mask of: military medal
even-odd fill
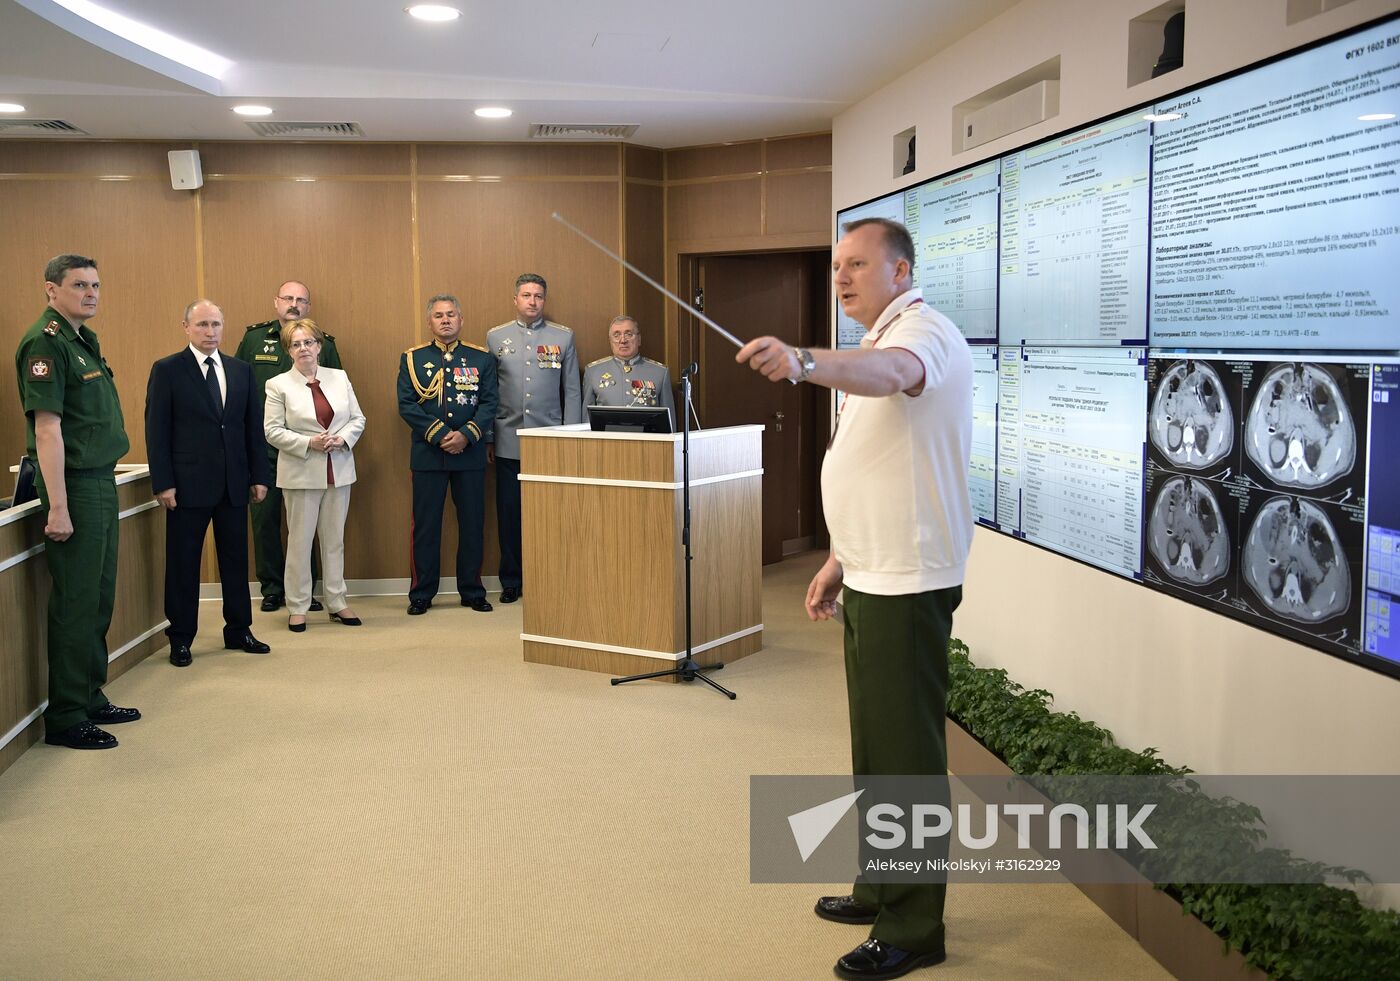
[[[629,364],[624,364],[623,369],[625,373],[630,373],[632,370],[632,366]]]

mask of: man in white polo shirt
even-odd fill
[[[914,247],[906,227],[884,218],[847,223],[833,254],[833,287],[845,313],[867,328],[859,350],[804,350],[767,336],[745,344],[736,357],[773,381],[808,381],[847,393],[822,470],[823,503],[832,543],[831,554],[808,588],[806,610],[812,620],[831,619],[844,585],[845,649],[854,775],[946,775],[945,711],[952,613],[958,607],[973,527],[968,481],[972,418],[972,365],[966,341],[950,320],[928,307],[912,284]],[[944,885],[857,882],[851,895],[819,899],[816,914],[843,923],[873,923],[870,939],[838,960],[835,973],[845,978],[890,979],[944,960]]]

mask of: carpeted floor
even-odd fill
[[[830,977],[834,959],[864,939],[865,928],[826,923],[809,912],[818,887],[748,883],[748,775],[850,772],[839,626],[807,623],[799,603],[818,560],[809,555],[766,570],[765,649],[716,675],[740,694],[734,703],[701,686],[647,683],[612,689],[603,675],[522,662],[519,605],[479,615],[446,596],[426,617],[409,619],[402,596],[354,600],[367,625],[355,631],[314,618],[306,634],[289,634],[284,615],[258,614],[254,630],[275,649],[262,657],[218,650],[218,606],[206,603],[193,666],[179,670],[155,654],[110,686],[115,703],[140,707],[146,718],[114,729],[119,749],[87,753],[36,745],[0,778],[0,978],[472,978],[805,979]],[[1071,886],[968,886],[949,891],[949,961],[914,978],[1167,978],[1155,962]]]

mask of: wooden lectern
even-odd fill
[[[524,603],[522,636],[525,660],[622,675],[673,668],[685,655],[682,435],[594,432],[586,425],[520,429]],[[761,599],[762,425],[748,425],[690,433],[693,655],[698,664],[728,663],[759,650],[762,644]]]

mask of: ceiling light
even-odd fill
[[[406,8],[406,11],[413,17],[420,20],[437,23],[448,22],[458,19],[461,15],[461,11],[449,6],[429,4],[419,4]]]
[[[1142,118],[1147,121],[1152,122],[1165,122],[1174,121],[1183,118],[1182,113],[1169,112],[1157,114],[1151,113],[1144,114]]]
[[[258,117],[271,115],[273,110],[269,107],[258,105],[239,105],[232,108],[233,112],[242,116]]]
[[[191,43],[85,0],[53,0],[56,4],[94,25],[125,40],[195,71],[216,79],[221,79],[233,65],[232,61]]]
[[[514,112],[510,109],[502,107],[483,107],[475,110],[474,114],[480,118],[493,119],[498,119],[510,117]]]
[[[25,106],[15,103],[0,103],[0,113],[19,113],[25,111]]]
[[[1359,121],[1371,122],[1374,121],[1384,121],[1391,120],[1396,118],[1396,113],[1381,112],[1379,113],[1368,113],[1357,117]]]

